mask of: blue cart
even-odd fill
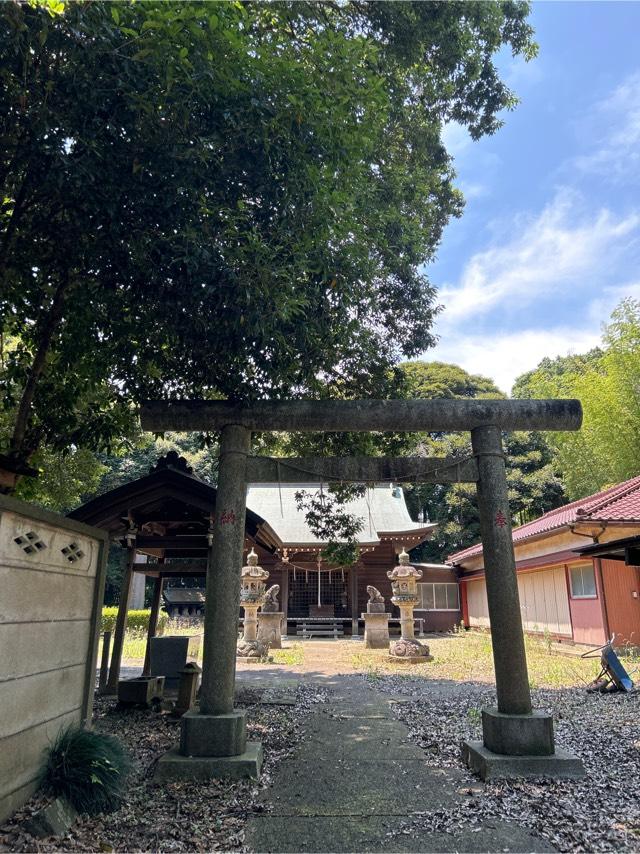
[[[601,671],[594,681],[589,685],[587,690],[606,692],[616,691],[631,692],[634,688],[634,683],[613,648],[614,635],[605,645],[598,647],[583,654],[581,658],[595,658],[599,652]]]

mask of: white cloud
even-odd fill
[[[462,181],[459,188],[462,192],[464,197],[467,201],[486,196],[491,192],[487,184],[479,182],[472,182]]]
[[[445,286],[439,293],[445,308],[440,326],[447,328],[499,308],[500,304],[508,305],[510,309],[524,307],[540,300],[541,295],[584,285],[586,279],[593,280],[598,271],[610,266],[616,253],[621,250],[640,223],[640,217],[635,213],[618,217],[605,208],[589,215],[581,214],[581,198],[573,191],[563,187],[538,216],[523,219],[504,226],[505,240],[473,255],[464,267],[459,284]]]
[[[462,125],[456,122],[451,122],[444,125],[442,131],[441,136],[442,142],[449,154],[456,157],[466,151],[473,142],[466,128]]]
[[[572,161],[573,166],[587,173],[606,174],[610,179],[625,180],[638,174],[640,163],[640,72],[636,72],[627,77],[607,98],[596,104],[590,118],[596,127],[596,138],[595,149],[589,154],[576,157]]]
[[[640,282],[633,281],[622,285],[611,286],[604,288],[601,295],[595,298],[589,303],[588,310],[589,317],[594,323],[601,322],[606,322],[609,318],[613,310],[623,299],[630,298],[640,301]]]
[[[470,373],[479,374],[492,378],[500,389],[508,393],[517,377],[528,370],[534,369],[543,358],[585,352],[600,343],[600,333],[594,330],[577,330],[572,327],[559,326],[546,329],[527,329],[512,333],[470,336],[466,334],[448,338],[434,349],[425,354],[423,358],[430,360],[437,360],[458,364]]]

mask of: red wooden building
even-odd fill
[[[513,538],[524,631],[548,634],[559,640],[598,646],[614,635],[617,645],[640,645],[640,557],[636,544],[640,536],[640,476],[616,486],[558,508],[529,523],[514,529]],[[464,623],[468,626],[489,627],[482,547],[478,544],[451,556],[449,560],[461,573],[461,597]]]
[[[408,513],[402,488],[389,484],[369,486],[364,495],[348,503],[345,509],[362,520],[363,528],[357,536],[360,554],[357,563],[346,567],[332,568],[324,563],[320,554],[326,544],[317,539],[306,524],[304,511],[298,509],[295,497],[297,491],[316,492],[321,486],[317,484],[255,484],[248,487],[247,508],[266,521],[264,527],[258,526],[255,536],[247,538],[247,545],[255,546],[262,566],[270,572],[269,584],[280,584],[280,605],[290,621],[307,617],[332,617],[343,620],[346,630],[358,635],[358,622],[368,600],[367,585],[376,586],[386,599],[389,611],[397,617],[390,602],[391,590],[387,573],[397,564],[397,555],[404,549],[410,551],[428,538],[436,527],[433,523],[414,522]],[[424,621],[424,631],[449,629],[460,620],[456,572],[451,567],[432,564],[416,564],[424,572],[419,587],[421,599],[415,615]]]

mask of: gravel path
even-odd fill
[[[467,796],[464,803],[452,809],[434,811],[411,820],[401,832],[415,832],[419,829],[431,832],[459,833],[461,828],[472,830],[492,821],[512,821],[538,835],[560,851],[640,851],[640,802],[636,791],[640,774],[640,694],[587,694],[583,688],[555,690],[537,690],[533,692],[534,707],[552,711],[555,719],[556,743],[578,754],[584,762],[588,776],[581,780],[482,783],[466,773]],[[408,725],[412,738],[422,749],[434,767],[462,768],[459,756],[459,744],[465,738],[481,738],[480,707],[495,703],[495,695],[490,687],[469,683],[418,680],[395,676],[382,676],[369,679],[377,690],[400,700],[394,704],[396,716]]]

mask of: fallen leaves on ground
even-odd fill
[[[262,741],[265,759],[261,781],[212,780],[205,783],[154,783],[152,777],[157,759],[179,740],[179,722],[147,710],[117,710],[114,700],[96,699],[93,721],[97,730],[114,735],[126,745],[135,763],[123,805],[114,813],[92,817],[80,817],[65,836],[56,839],[36,840],[21,828],[23,820],[47,802],[44,796],[37,795],[0,829],[0,851],[159,851],[164,852],[201,851],[244,851],[244,828],[248,817],[264,808],[257,801],[260,791],[270,783],[274,767],[289,754],[302,736],[303,717],[327,696],[321,688],[301,684],[294,692],[296,706],[262,705],[258,691],[247,691],[240,698],[248,713],[248,739]]]
[[[583,760],[587,774],[580,780],[499,781],[483,783],[469,773],[469,782],[458,791],[466,799],[458,806],[423,814],[411,818],[401,831],[448,832],[464,829],[472,831],[497,820],[516,823],[545,839],[561,852],[636,851],[640,849],[640,802],[636,791],[640,774],[640,694],[588,694],[581,688],[536,690],[532,692],[534,707],[553,712],[556,744],[575,753]],[[427,680],[393,676],[377,676],[369,680],[374,688],[396,696],[395,715],[409,727],[412,739],[424,750],[428,762],[436,767],[463,767],[460,758],[460,742],[467,739],[481,740],[481,707],[495,704],[495,691],[485,686],[471,683],[452,683],[444,690],[434,690]]]

